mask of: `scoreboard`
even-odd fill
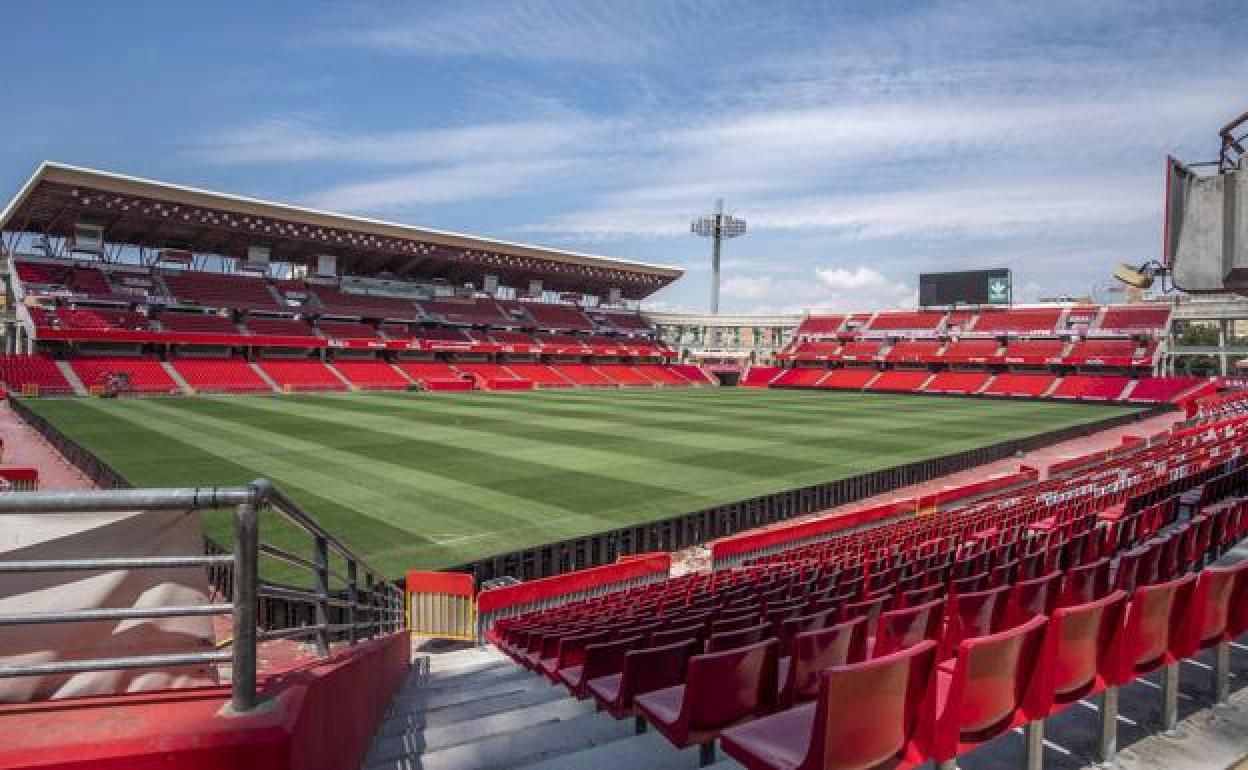
[[[919,305],[925,307],[936,307],[962,305],[1009,305],[1012,299],[1011,271],[1007,268],[919,274]]]

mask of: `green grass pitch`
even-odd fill
[[[825,392],[706,388],[688,389],[446,394],[367,393],[279,396],[209,396],[120,400],[78,399],[29,401],[30,406],[138,486],[235,484],[268,477],[378,568],[394,576],[409,568],[441,568],[506,551],[569,538],[1048,431],[1129,412],[1127,407]],[[228,514],[213,514],[206,523],[210,534],[228,543]],[[289,543],[290,534],[270,531],[261,535]]]

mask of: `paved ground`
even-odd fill
[[[64,460],[59,453],[36,432],[31,429],[16,415],[6,402],[0,402],[0,438],[4,446],[3,464],[7,466],[33,467],[39,470],[41,490],[82,490],[95,488],[93,482]]]

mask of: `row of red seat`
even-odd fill
[[[981,371],[948,370],[934,373],[926,370],[901,369],[881,371],[871,368],[850,368],[826,369],[810,367],[794,367],[767,375],[766,384],[771,386],[899,392],[966,394],[1025,397],[1046,397],[1067,399],[1150,402],[1170,402],[1209,381],[1192,377],[1147,377],[1136,380],[1123,376],[1078,374],[1065,376],[1009,372],[997,374]]]
[[[594,697],[616,718],[637,712],[678,745],[710,745],[723,730],[725,750],[750,767],[910,767],[932,758],[943,763],[1023,723],[1036,741],[1044,719],[1085,697],[1115,688],[1165,665],[1170,674],[1176,661],[1248,631],[1248,561],[1235,571],[1205,566],[1248,533],[1248,501],[1222,498],[1248,490],[1248,472],[1239,453],[1248,433],[1239,418],[1133,450],[1067,477],[1050,479],[933,517],[906,520],[779,552],[732,570],[684,577],[500,621],[491,635],[516,660],[568,686],[577,697]],[[1172,722],[1175,689],[1167,687],[1164,714]],[[1181,498],[1197,513],[1179,522]],[[1217,692],[1225,694],[1225,670],[1221,670]]]
[[[1051,339],[1010,339],[1003,346],[999,340],[970,339],[965,338],[946,342],[931,339],[899,340],[890,345],[883,339],[851,340],[839,342],[797,340],[782,352],[781,357],[799,361],[869,361],[898,363],[1028,365],[1133,366],[1153,359],[1159,343],[1155,339],[1140,343],[1130,339],[1086,339],[1073,342]]]
[[[1100,306],[1075,307],[1066,312],[1060,308],[1018,308],[951,311],[882,311],[877,314],[809,316],[802,321],[797,331],[797,337],[834,336],[862,331],[887,332],[935,332],[939,330],[959,330],[969,332],[1019,334],[1056,332],[1065,312],[1067,317],[1067,325],[1071,328],[1133,333],[1156,333],[1164,329],[1170,318],[1171,305],[1157,304],[1107,305],[1102,315]]]

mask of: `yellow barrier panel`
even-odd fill
[[[413,635],[453,640],[476,641],[477,610],[472,576],[464,573],[448,573],[417,571],[409,571],[406,578],[408,627]]]

